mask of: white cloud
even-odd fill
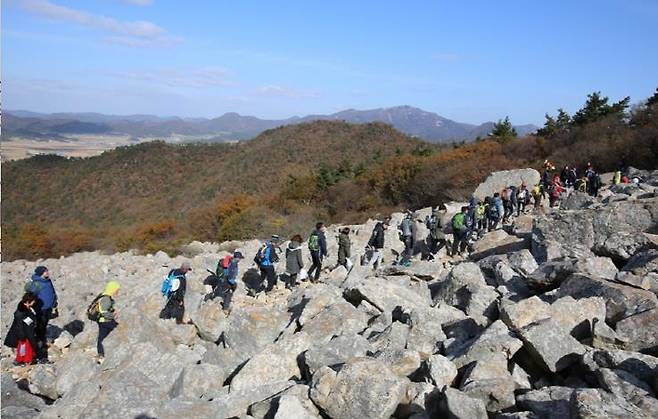
[[[438,61],[446,63],[455,63],[459,62],[464,58],[458,54],[452,53],[440,52],[436,52],[431,55],[431,59]]]
[[[181,38],[170,36],[165,29],[150,21],[121,21],[111,17],[98,15],[56,4],[46,0],[21,0],[17,3],[27,12],[57,21],[68,22],[109,32],[115,35],[106,38],[111,42],[116,42],[131,46],[146,46],[156,44],[168,44],[180,42]]]
[[[152,4],[153,2],[153,0],[123,0],[123,2],[135,5],[142,6],[147,6]]]
[[[318,92],[294,89],[277,85],[267,85],[259,88],[257,92],[260,95],[266,96],[281,97],[298,99],[311,98],[319,98],[320,96]]]
[[[120,78],[145,81],[151,82],[172,87],[185,87],[200,88],[216,86],[234,86],[233,82],[229,80],[229,72],[223,68],[211,67],[204,67],[202,68],[185,70],[175,69],[164,69],[149,71],[139,71],[115,73],[113,75]]]

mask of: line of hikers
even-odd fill
[[[552,164],[545,160],[540,182],[529,191],[525,184],[507,187],[482,200],[473,197],[467,206],[463,206],[449,221],[454,236],[450,246],[442,223],[447,211],[445,206],[433,208],[432,213],[423,220],[416,220],[414,212],[408,211],[398,227],[400,240],[405,244],[404,252],[392,263],[409,267],[417,242],[417,222],[424,223],[429,231],[422,260],[434,260],[437,253],[445,246],[448,256],[460,255],[484,234],[510,222],[511,218],[525,212],[533,199],[535,209],[539,208],[547,193],[551,208],[557,204],[566,188],[573,188],[596,196],[601,186],[600,176],[589,162],[582,177],[578,178],[576,169],[566,165],[559,175]],[[16,363],[48,362],[47,326],[49,321],[58,316],[58,297],[46,266],[38,266],[25,287],[25,292],[14,314],[14,320],[4,341],[5,345],[16,349]],[[319,221],[309,236],[307,245],[313,263],[306,271],[302,251],[303,237],[298,234],[292,237],[285,251],[286,272],[284,278],[286,288],[291,289],[303,281],[318,282],[323,268],[323,262],[328,256],[326,235],[327,227]],[[87,317],[98,324],[97,350],[99,363],[103,360],[105,353],[102,341],[117,327],[118,312],[113,299],[119,294],[120,284],[116,281],[109,281],[102,292],[91,303],[87,309]],[[237,251],[218,261],[216,268],[204,283],[212,289],[205,297],[205,301],[220,297],[223,310],[229,312],[239,276],[239,262],[245,258],[241,252]],[[190,262],[183,262],[179,268],[170,270],[162,283],[161,292],[166,301],[159,315],[161,319],[174,319],[179,324],[183,322],[185,310],[184,302],[187,285],[186,274],[192,270]],[[254,260],[260,273],[259,283],[254,292],[271,292],[278,283],[275,266],[279,261],[281,238],[274,235],[258,249]],[[391,218],[387,217],[375,225],[360,262],[376,270],[382,264],[386,230],[390,227]],[[344,226],[338,234],[338,266],[344,266],[348,273],[352,270],[350,228]],[[619,171],[613,174],[613,184],[631,182]]]

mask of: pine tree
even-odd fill
[[[494,126],[490,136],[496,138],[498,141],[505,142],[517,137],[517,133],[515,129],[509,119],[508,115],[504,120],[498,120],[498,122],[494,123]]]
[[[612,104],[609,104],[609,98],[601,95],[599,90],[588,95],[584,106],[574,114],[573,121],[572,119],[573,125],[581,126],[590,123],[607,116],[614,115],[621,119],[626,116],[626,110],[629,106],[630,98],[628,96],[621,100]]]

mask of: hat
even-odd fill
[[[188,261],[182,263],[180,269],[183,269],[192,270],[190,262],[186,262]]]
[[[48,268],[44,266],[37,266],[34,272],[37,276],[42,276],[44,272],[48,271]]]
[[[244,259],[244,257],[242,253],[238,251],[236,251],[235,253],[234,251],[233,258],[238,259]]]
[[[105,295],[112,296],[120,289],[120,283],[116,281],[111,281],[107,283],[103,294]]]

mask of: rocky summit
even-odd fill
[[[520,216],[472,244],[469,255],[450,257],[443,248],[432,261],[421,260],[427,229],[418,221],[418,253],[408,266],[393,263],[404,248],[395,228],[405,215],[394,214],[385,238],[384,260],[377,270],[359,263],[376,221],[350,226],[354,266],[349,273],[337,264],[339,226],[330,226],[327,236],[329,256],[318,283],[304,282],[290,291],[281,283],[270,292],[255,292],[259,274],[253,260],[261,242],[189,243],[175,259],[161,252],[152,255],[83,253],[57,259],[2,262],[2,336],[6,334],[26,282],[37,265],[47,265],[59,296],[59,317],[50,321],[50,363],[17,367],[11,349],[2,347],[2,418],[357,418],[630,418],[655,418],[658,408],[658,171],[642,173],[642,183],[604,187],[595,198],[573,191],[560,208],[543,207]],[[86,307],[111,279],[123,284],[117,302],[119,326],[106,338],[104,363],[96,363],[97,326],[86,317]],[[230,312],[223,311],[219,299],[205,300],[207,269],[214,270],[219,259],[237,249],[245,255]],[[159,290],[165,274],[185,261],[190,262],[183,324],[158,318],[164,302]],[[536,173],[525,171],[499,173],[477,189],[484,196],[501,187],[499,179],[536,180]],[[416,211],[416,219],[425,220],[430,208]],[[306,269],[310,266],[310,254],[303,245]],[[284,261],[275,268],[284,276]],[[449,226],[450,209],[443,223]]]

